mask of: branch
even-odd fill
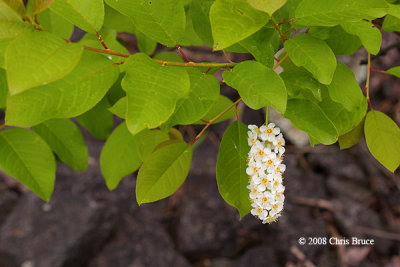
[[[370,100],[369,92],[370,90],[369,91],[370,80],[371,64],[371,55],[368,51],[368,63],[367,78],[365,87],[366,91],[366,98],[368,102],[370,109],[373,110]]]
[[[202,63],[188,62],[184,63],[178,62],[173,62],[161,60],[153,59],[154,61],[164,65],[167,66],[167,65],[171,66],[192,67],[209,67],[213,68],[220,67],[233,67],[240,63],[212,63],[214,62],[208,63]],[[127,58],[131,56],[131,54],[122,53],[111,50],[106,50],[94,48],[92,47],[84,46],[83,45],[84,49],[100,53],[123,57]]]
[[[193,145],[201,136],[206,130],[209,127],[218,119],[222,116],[232,108],[234,107],[242,101],[242,99],[240,98],[235,102],[233,103],[223,111],[219,114],[209,121],[208,122],[207,124],[197,136],[191,141],[190,145]]]

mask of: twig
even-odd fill
[[[315,267],[315,266],[311,261],[307,259],[303,252],[297,247],[295,246],[291,246],[290,251],[299,261],[303,262],[305,267]]]
[[[222,50],[223,53],[228,62],[233,63],[233,61],[232,61],[224,50]]]
[[[368,63],[367,78],[365,87],[366,89],[366,98],[368,102],[370,109],[373,110],[372,104],[371,104],[369,92],[370,90],[369,91],[370,80],[371,64],[371,55],[372,54],[368,53]]]
[[[386,239],[400,241],[400,234],[396,233],[383,231],[378,229],[370,228],[361,226],[357,226],[356,228],[355,226],[355,230],[360,233],[369,235],[377,237],[384,239]]]
[[[208,122],[207,124],[202,130],[190,143],[190,145],[193,145],[201,136],[206,130],[209,127],[213,124],[213,122],[220,118],[222,116],[232,108],[242,101],[242,99],[240,98],[235,102],[233,103],[223,111]]]
[[[322,199],[317,199],[301,197],[295,197],[294,199],[293,197],[293,202],[297,204],[320,208],[325,209],[329,211],[334,211],[334,205],[330,202],[326,200]]]

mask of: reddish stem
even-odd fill
[[[96,31],[96,35],[99,40],[104,48],[107,50],[110,50],[106,45],[102,39],[99,33],[97,32]]]
[[[289,31],[293,30],[293,27],[290,27],[288,30],[283,33],[283,35],[287,34]]]
[[[371,67],[370,70],[374,72],[386,74],[389,74],[387,72],[382,70],[376,69],[375,69]]]
[[[182,50],[180,46],[180,45],[177,44],[176,46],[178,50],[183,57],[187,62],[191,62]]]
[[[207,74],[208,72],[212,70],[212,67],[209,67],[203,74],[203,76]]]
[[[201,136],[196,136],[189,144],[192,146],[200,137]]]
[[[278,22],[278,26],[292,21],[296,18],[293,18],[279,23]]]
[[[203,122],[204,123],[208,123],[206,124],[211,123],[209,121],[202,119],[199,120]]]
[[[367,90],[367,86],[366,88],[365,86],[363,90],[362,88],[362,92],[365,92]]]
[[[372,106],[371,102],[369,98],[367,98],[367,101],[371,110],[374,110]]]

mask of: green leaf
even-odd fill
[[[0,21],[12,21],[19,22],[23,21],[21,19],[5,2],[1,1],[0,2]]]
[[[15,95],[37,86],[44,85],[60,79],[64,77],[74,69],[78,63],[82,54],[83,48],[75,44],[69,44],[53,35],[46,32],[35,32],[21,36],[10,43],[6,50],[5,59],[5,63],[10,94]]]
[[[251,211],[251,206],[249,198],[249,190],[246,188],[249,182],[249,178],[246,173],[248,153],[250,149],[247,142],[247,126],[240,122],[234,121],[225,132],[219,148],[216,171],[216,175],[219,192],[226,202],[237,209],[240,214],[240,218],[242,218]]]
[[[54,1],[55,0],[33,0],[33,7],[34,11],[33,14],[38,14],[42,12],[48,8]]]
[[[389,15],[386,16],[383,23],[382,27],[384,31],[389,32],[400,31],[400,5],[398,4],[396,5],[390,5],[389,12],[388,10]]]
[[[17,15],[21,17],[25,17],[27,14],[27,10],[26,12],[25,6],[22,0],[2,0],[5,4],[9,6]]]
[[[54,0],[53,4],[50,7],[50,9],[70,22],[83,30],[87,32],[92,32],[99,31],[103,25],[104,17],[104,5],[103,0],[93,0],[89,1],[85,0]]]
[[[318,81],[323,84],[330,84],[332,80],[336,67],[336,60],[335,56],[332,51],[327,44],[323,41],[319,39],[313,37],[305,34],[295,36],[293,39],[285,41],[284,46],[290,58],[296,66],[304,66],[307,70],[311,72]]]
[[[136,28],[133,23],[132,19],[127,16],[124,15],[114,9],[108,5],[105,5],[105,9],[104,26],[105,27],[112,29],[118,32],[136,33]]]
[[[122,88],[121,83],[124,76],[125,75],[121,73],[118,79],[112,86],[108,91],[106,96],[110,105],[113,105],[122,98],[127,95],[126,94],[125,92]]]
[[[318,103],[319,106],[335,127],[339,136],[345,134],[356,126],[365,116],[368,104],[365,98],[366,97],[362,97],[358,108],[355,108],[350,111],[348,110],[341,104],[332,100],[329,96],[329,92],[326,86],[322,87],[321,94],[323,99],[324,100]]]
[[[148,36],[150,38],[160,43],[170,47],[173,47],[180,42],[185,32],[185,21],[186,23],[185,12],[183,2],[174,0],[154,0],[150,1],[146,0],[138,0],[134,1],[128,0],[106,0],[106,3],[121,13],[126,15],[132,19],[137,29]]]
[[[315,80],[311,75],[311,74],[305,71],[301,70],[293,70],[289,71],[285,71],[280,74],[285,84],[289,97],[294,98],[301,98],[308,99],[313,96],[317,101],[322,101],[321,94],[321,89],[322,85]],[[309,93],[304,92],[308,91]]]
[[[214,46],[213,45],[213,38],[211,29],[211,25],[209,17],[210,9],[215,0],[203,0],[201,1],[192,1],[190,8],[191,17],[194,30],[204,43],[210,47]]]
[[[273,70],[256,61],[244,61],[236,66],[232,71],[224,71],[223,76],[225,82],[230,86],[237,90],[245,103],[252,109],[259,109],[266,106],[273,106],[279,113],[284,113],[286,108],[287,96],[285,85],[283,81],[277,73]]]
[[[347,133],[338,137],[340,138],[338,139],[340,147],[341,150],[349,148],[357,144],[362,137],[364,133],[364,130],[365,116],[357,126]]]
[[[44,28],[48,31],[52,33],[65,39],[69,39],[71,37],[74,27],[74,25],[65,19],[61,16],[49,9],[47,9],[39,14],[38,15],[38,19],[43,27]]]
[[[385,32],[393,32],[400,31],[400,18],[391,15],[387,15],[384,20],[382,27]]]
[[[218,99],[212,106],[208,112],[204,116],[202,119],[206,121],[209,121],[214,118],[219,114],[224,111],[230,106],[234,103],[228,98],[222,95],[220,95]],[[215,121],[214,120],[214,124],[217,123],[230,119],[234,117],[235,117],[235,112],[234,108],[231,108],[231,109]],[[198,121],[193,124],[204,124],[204,122],[200,121]],[[241,111],[238,107],[238,114],[242,114],[242,109]]]
[[[247,1],[252,7],[264,12],[268,13],[271,17],[272,15],[272,14],[283,6],[288,1],[286,0],[247,0]]]
[[[338,63],[332,82],[328,87],[330,97],[335,101],[343,105],[346,109],[350,111],[358,109],[362,104],[365,100],[364,96],[352,70],[348,67],[340,63]]]
[[[152,55],[154,52],[157,46],[157,42],[148,37],[139,31],[136,32],[137,43],[139,51],[140,51],[148,55]]]
[[[139,53],[132,56],[125,62],[127,69],[126,75],[122,82],[122,87],[127,93],[128,100],[126,118],[128,129],[134,134],[146,128],[154,128],[159,126],[165,122],[172,114],[175,108],[176,102],[187,95],[190,90],[190,81],[186,70],[178,67],[166,66],[155,62],[147,56]]]
[[[108,109],[110,105],[107,99],[103,98],[104,99],[95,106],[92,109],[77,117],[76,118],[77,122],[81,125],[86,129],[87,129],[92,136],[98,139],[105,140],[110,133],[113,127],[113,122],[114,118],[112,113]]]
[[[336,55],[351,55],[353,54],[362,47],[361,42],[357,36],[350,34],[343,30],[343,28],[339,26],[333,27],[312,27],[308,33],[315,37],[322,39],[327,43],[334,53]],[[326,38],[320,38],[314,33],[319,31],[326,32],[327,35]]]
[[[210,10],[210,19],[214,44],[213,46],[214,50],[222,50],[242,40],[256,32],[270,20],[268,15],[251,7],[245,0],[216,0]]]
[[[84,139],[80,130],[70,119],[53,119],[42,123],[34,127],[34,131],[45,140],[50,147],[57,155],[60,160],[75,170],[84,171],[88,168],[88,148],[85,143]]]
[[[34,29],[30,24],[21,22],[9,21],[0,21],[0,39],[16,38],[17,37],[21,35],[27,35],[30,33],[34,31]]]
[[[107,140],[101,152],[100,161],[101,170],[104,176],[108,189],[113,190],[117,187],[122,178],[132,173],[138,169],[142,161],[139,156],[137,149],[138,143],[142,136],[143,132],[133,135],[127,129],[125,122],[123,122],[114,130]]]
[[[389,4],[389,7],[388,14],[392,16],[396,17],[400,19],[400,2],[397,0],[397,3],[393,3],[393,1],[388,1],[386,2],[391,2],[391,4]]]
[[[367,145],[372,155],[383,165],[388,169],[393,172],[396,170],[400,163],[400,129],[392,119],[383,113],[378,111],[370,111],[367,115],[365,122],[364,130],[366,139]]]
[[[379,0],[332,0],[328,1],[312,0],[303,0],[298,6],[296,10],[295,21],[296,25],[315,26],[334,26],[346,22],[355,22],[364,19],[372,20],[386,15],[389,6],[385,1]]]
[[[143,164],[138,174],[136,188],[136,198],[139,205],[143,203],[153,202],[167,197],[175,192],[182,184],[184,182],[189,170],[192,159],[192,149],[190,145],[181,142],[179,143],[172,143],[157,150],[150,155],[148,159]]]
[[[119,117],[125,119],[126,115],[127,107],[127,97],[122,97],[111,107],[109,109],[110,112]]]
[[[146,130],[142,135],[137,146],[137,149],[139,157],[142,161],[146,161],[147,159],[158,145],[168,140],[169,140],[169,136],[166,132],[158,130]]]
[[[6,100],[8,93],[8,89],[6,77],[6,75],[5,70],[0,68],[0,109],[3,109],[6,105]]]
[[[96,53],[88,51],[84,51],[81,60],[73,71],[63,79],[50,84],[33,88],[20,94],[8,97],[7,103],[6,124],[16,126],[27,127],[35,125],[52,118],[65,118],[74,117],[80,115],[94,107],[103,98],[107,91],[118,78],[119,74],[118,66],[113,65],[112,61]]]
[[[210,75],[204,75],[199,71],[195,69],[191,70],[187,70],[190,78],[191,92],[186,98],[179,100],[176,106],[174,114],[170,118],[167,123],[169,125],[186,124],[190,124],[197,121],[202,118],[209,111],[212,106],[217,100],[219,96],[220,89],[220,85],[218,81],[214,76]]]
[[[186,23],[185,32],[182,39],[180,43],[180,45],[185,46],[201,46],[203,45],[203,41],[201,39],[194,30],[191,15],[191,11],[192,10],[188,9],[186,11]]]
[[[400,66],[398,66],[393,68],[392,68],[388,70],[387,69],[387,73],[388,73],[397,77],[400,78]]]
[[[175,128],[171,128],[168,133],[168,135],[170,139],[171,140],[184,141],[184,139],[181,133],[178,129]]]
[[[244,48],[253,55],[256,60],[268,67],[272,68],[274,64],[274,56],[278,50],[281,41],[279,35],[275,29],[267,28],[265,27],[260,30],[254,34],[247,38],[239,42],[239,45]]]
[[[14,177],[38,195],[39,197],[48,202],[52,194],[54,188],[56,165],[54,157],[52,152],[48,145],[43,141],[41,137],[32,131],[25,129],[12,128],[0,132],[0,168],[7,174]]]
[[[337,140],[338,133],[334,125],[331,121],[323,111],[318,105],[308,100],[298,99],[290,99],[287,104],[287,108],[284,117],[289,119],[295,127],[306,132],[316,140],[321,143],[327,145],[335,143]]]
[[[165,61],[180,62],[184,62],[184,60],[181,56],[174,52],[160,52],[153,56],[153,59],[161,60]]]
[[[364,47],[366,48],[368,52],[375,55],[379,52],[381,44],[382,37],[381,33],[372,23],[365,21],[357,21],[359,22],[354,22],[342,23],[341,26],[344,30],[350,34],[355,35],[359,37]]]

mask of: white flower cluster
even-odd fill
[[[283,179],[282,175],[286,168],[282,162],[283,158],[285,141],[280,130],[273,122],[266,126],[264,125],[259,128],[255,125],[249,125],[248,139],[248,143],[251,148],[248,157],[248,167],[246,171],[249,176],[249,184],[247,187],[250,191],[250,196],[252,207],[251,213],[265,223],[270,223],[276,221],[283,209],[285,187],[282,184]]]

